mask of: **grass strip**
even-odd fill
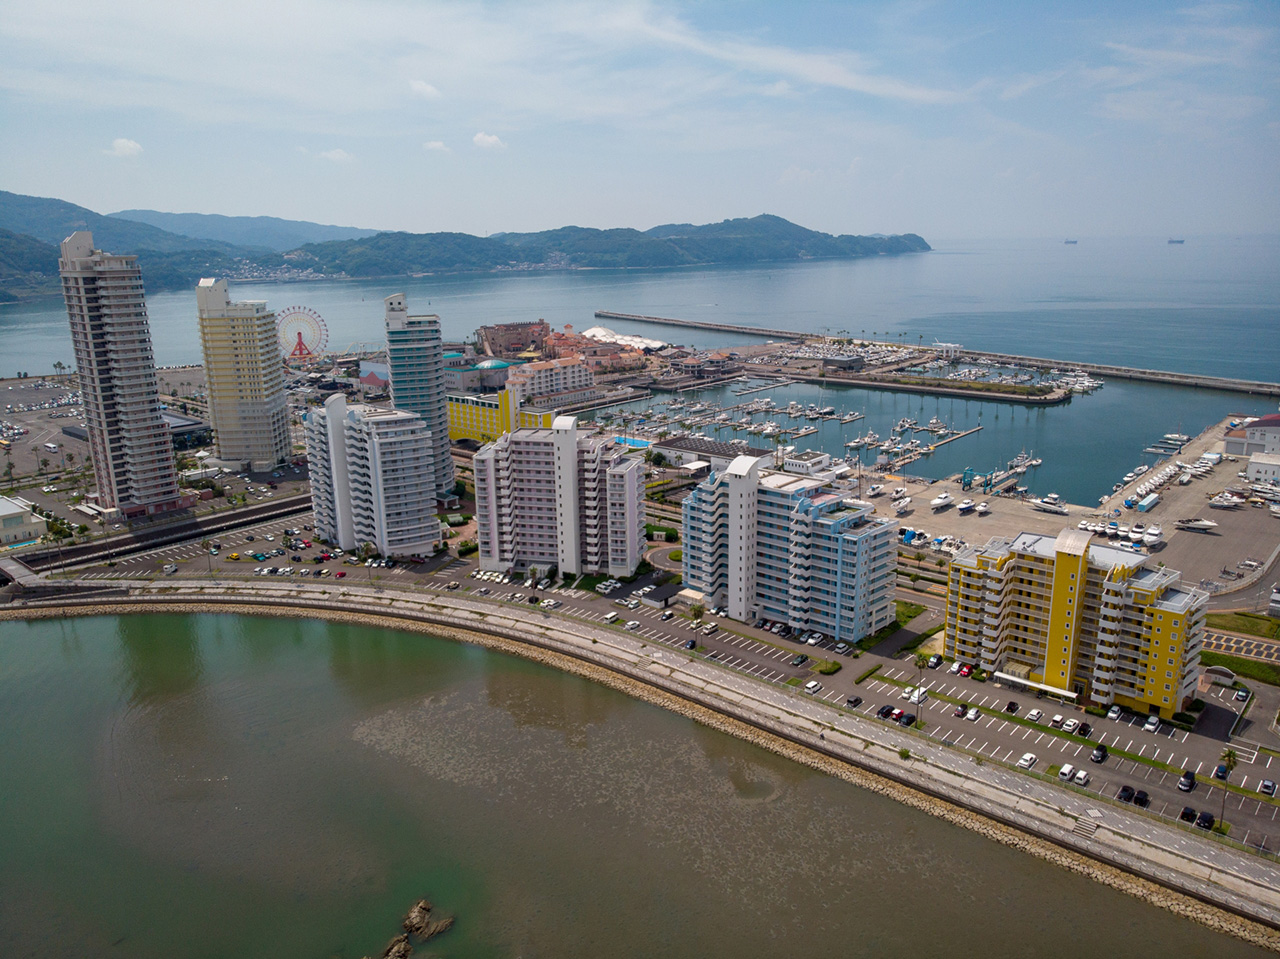
[[[1207,613],[1206,618],[1206,625],[1212,628],[1251,635],[1271,639],[1280,639],[1280,619],[1262,615],[1244,612],[1234,612],[1232,613]]]
[[[1201,664],[1207,666],[1222,666],[1228,668],[1239,677],[1243,677],[1274,686],[1280,686],[1280,666],[1267,662],[1248,659],[1210,651],[1201,651]]]

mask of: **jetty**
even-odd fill
[[[1110,365],[978,351],[964,350],[964,356],[997,364],[1039,369],[1078,369],[1088,373],[1113,378],[1134,380],[1269,396],[1280,396],[1280,383],[1275,383]]]
[[[609,311],[599,310],[594,313],[595,319],[633,321],[672,326],[710,330],[728,333],[742,334],[789,341],[803,341],[809,338],[809,334],[793,331],[773,329],[751,326],[631,314]]]

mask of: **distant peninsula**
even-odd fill
[[[306,243],[285,251],[278,249],[283,236],[311,236],[340,229],[307,222],[252,217],[164,216],[141,210],[151,223],[129,220],[126,214],[102,215],[62,200],[24,196],[0,191],[0,301],[58,293],[57,244],[76,229],[90,229],[103,250],[138,255],[148,290],[193,287],[201,276],[215,275],[239,280],[284,281],[328,278],[385,278],[442,274],[589,269],[638,269],[763,263],[905,254],[930,251],[930,245],[918,235],[833,235],[811,230],[769,214],[702,225],[669,224],[642,231],[628,228],[598,229],[570,226],[534,233],[504,233],[485,237],[446,232],[422,234],[391,232]],[[158,223],[182,224],[182,234],[163,229]]]

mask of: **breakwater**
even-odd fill
[[[774,339],[791,340],[804,340],[808,338],[807,334],[791,331],[750,326],[632,314],[609,311],[597,310],[594,314],[596,319],[635,321],[661,325],[676,326],[758,336]]]

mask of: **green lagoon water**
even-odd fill
[[[459,920],[455,929],[416,953],[445,957],[818,956],[973,955],[1007,957],[1113,954],[1237,957],[1261,952],[969,833],[582,679],[479,648],[400,632],[303,621],[217,616],[152,615],[0,625],[0,956],[353,958],[379,954],[412,900],[425,895]]]

